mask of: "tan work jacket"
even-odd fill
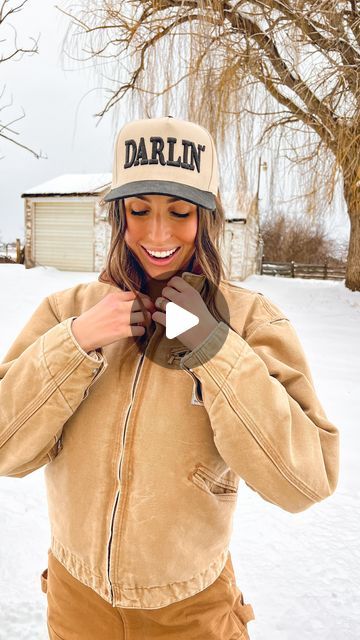
[[[0,475],[20,478],[44,465],[50,523],[52,552],[73,576],[94,590],[113,606],[150,609],[162,607],[196,594],[214,582],[225,565],[239,489],[240,479],[267,501],[287,511],[300,512],[331,495],[337,486],[339,465],[339,431],[328,419],[319,401],[304,352],[292,324],[282,311],[261,293],[222,281],[219,288],[229,307],[230,323],[220,322],[207,339],[191,352],[177,339],[166,339],[165,328],[158,322],[145,350],[149,356],[157,350],[157,362],[141,353],[132,336],[87,353],[80,347],[71,331],[72,320],[96,304],[111,290],[112,285],[94,281],[59,291],[44,298],[13,343],[0,366]],[[187,272],[181,276],[201,293],[205,276]],[[209,341],[219,341],[219,351],[208,360]]]

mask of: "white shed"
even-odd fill
[[[111,173],[102,174],[69,174],[63,175],[29,189],[20,196],[24,199],[25,231],[25,267],[29,268],[40,265],[53,266],[61,270],[99,272],[104,267],[109,247],[111,229],[106,220],[106,209],[100,204],[111,183]],[[255,216],[251,213],[253,206],[246,207],[250,213],[234,211],[234,206],[227,192],[222,198],[226,215],[226,227],[222,253],[228,279],[242,280],[252,273],[259,272],[259,231]]]
[[[248,195],[240,194],[236,197],[233,192],[226,192],[222,194],[222,201],[226,217],[223,259],[229,280],[244,280],[250,275],[256,273],[261,273],[261,261],[263,246],[261,238],[256,205],[256,197]]]
[[[62,270],[97,272],[102,268],[104,260],[104,249],[110,238],[110,226],[106,224],[105,213],[100,205],[100,200],[107,191],[111,182],[111,173],[102,174],[66,174],[36,186],[23,193],[25,222],[25,268],[41,265],[52,266]]]

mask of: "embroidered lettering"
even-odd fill
[[[171,137],[167,137],[167,141],[169,144],[169,151],[167,164],[171,166],[175,166],[180,167],[181,163],[181,157],[180,155],[176,161],[174,161],[174,147],[177,140],[178,139]]]
[[[156,158],[157,154],[158,155],[160,163],[165,166],[166,162],[162,151],[164,147],[164,142],[162,138],[154,136],[154,137],[149,138],[152,143],[152,155],[150,161],[149,159],[149,164],[158,164],[158,160]]]
[[[144,137],[140,137],[138,144],[135,140],[131,139],[125,141],[125,161],[124,168],[146,164],[159,164],[163,166],[167,165],[195,171],[195,167],[198,173],[200,173],[201,158],[201,154],[207,146],[199,144],[197,145],[192,141],[185,139],[181,140],[182,148],[182,157],[180,154],[176,160],[174,160],[175,145],[178,139],[172,137],[168,137],[165,144],[164,139],[159,136],[150,136],[151,150],[150,158]]]
[[[127,168],[132,166],[136,156],[136,144],[135,140],[131,139],[125,141],[126,150],[126,154],[124,168]],[[130,147],[132,148],[133,154],[131,160],[129,159],[130,153]]]
[[[148,164],[149,160],[148,160],[146,148],[144,139],[145,138],[141,137],[139,143],[138,149],[135,161],[134,160],[134,165],[138,165],[140,160],[140,164]]]

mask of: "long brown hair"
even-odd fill
[[[216,206],[214,211],[197,206],[198,225],[195,241],[195,250],[189,265],[186,270],[191,272],[205,275],[204,287],[201,295],[210,312],[219,321],[224,320],[216,306],[215,295],[221,280],[225,278],[220,250],[220,243],[224,233],[225,221],[225,216],[219,193],[215,196]],[[139,301],[142,311],[146,311],[138,292],[147,293],[147,278],[142,265],[125,241],[126,217],[124,199],[117,199],[108,203],[102,202],[108,206],[107,222],[111,225],[111,238],[105,266],[98,277],[98,281],[111,284],[125,291],[133,291]],[[140,344],[143,338],[148,339],[148,327],[150,323],[145,323],[145,334],[139,337]]]

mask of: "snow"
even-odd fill
[[[252,604],[256,618],[247,624],[251,640],[355,640],[360,637],[359,591],[360,577],[360,519],[359,514],[360,480],[357,465],[360,436],[357,428],[360,411],[359,381],[360,377],[360,292],[347,291],[343,281],[322,281],[253,275],[237,285],[263,292],[288,315],[299,335],[312,371],[317,392],[328,417],[340,430],[341,469],[338,487],[331,497],[301,513],[292,514],[266,502],[242,482],[234,520],[230,549],[238,586],[244,594],[245,601]],[[47,553],[50,537],[43,473],[43,467],[22,479],[0,478],[1,522],[0,532],[1,540],[0,552],[1,578],[0,637],[9,640],[46,640],[46,596],[40,589],[40,573],[47,565]],[[26,270],[23,265],[0,265],[0,291],[2,306],[0,321],[1,336],[0,355],[1,360],[32,312],[45,296],[57,290],[98,279],[97,273],[59,271],[55,268],[38,267]]]
[[[76,193],[80,194],[85,193],[97,193],[110,186],[112,179],[112,174],[108,173],[92,174],[93,173],[83,174],[77,174],[64,174],[28,189],[21,195],[32,196],[30,195],[68,194]]]

